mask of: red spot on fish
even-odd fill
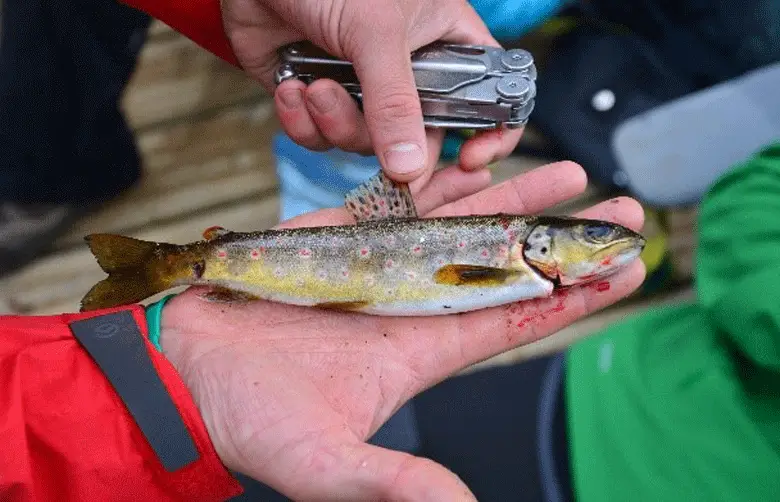
[[[218,258],[223,260],[227,258],[227,251],[221,249],[217,251],[217,256]]]
[[[412,248],[412,252],[415,254],[420,254],[420,253],[422,250],[421,246],[415,246]]]
[[[464,243],[466,242],[460,241],[457,245],[458,248],[464,248],[466,244]]]
[[[607,266],[611,265],[612,261],[612,257],[606,257],[601,263],[601,265]]]
[[[481,256],[487,258],[489,255],[489,253],[487,249],[483,249],[481,252]]]
[[[379,200],[378,204],[381,206],[385,206],[385,200],[381,199],[382,200]]]
[[[386,269],[390,269],[394,267],[394,261],[391,259],[389,259],[385,261],[385,267]]]
[[[499,219],[499,223],[501,226],[505,231],[509,229],[510,223],[507,217],[502,217]]]
[[[369,249],[364,247],[360,249],[359,253],[361,257],[366,258],[370,254],[370,250]]]
[[[595,285],[595,287],[596,291],[601,292],[609,291],[611,286],[609,282],[600,282]]]
[[[250,253],[250,257],[254,260],[258,260],[261,254],[261,253],[259,249],[252,249]]]
[[[312,253],[312,251],[311,250],[307,248],[302,248],[304,249],[300,249],[298,253],[300,257],[304,258],[308,258],[311,257]]]
[[[501,257],[506,257],[508,254],[508,246],[503,245],[499,247],[497,255]]]
[[[349,276],[349,271],[345,269],[344,268],[341,272],[342,276],[346,278],[347,277]]]

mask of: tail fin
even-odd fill
[[[101,268],[108,274],[107,278],[97,283],[84,297],[81,302],[81,312],[136,303],[172,287],[172,277],[163,259],[166,253],[160,251],[169,247],[175,249],[174,245],[144,241],[128,237],[108,234],[93,234],[84,238]]]

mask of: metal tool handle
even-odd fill
[[[536,92],[535,80],[537,75],[532,54],[522,49],[503,49],[497,47],[436,43],[416,50],[411,55],[412,68],[422,107],[425,126],[433,128],[475,129],[489,129],[501,127],[517,128],[525,125],[533,109]],[[284,47],[280,54],[281,63],[277,70],[275,78],[277,84],[289,79],[298,79],[308,84],[319,78],[331,79],[342,85],[358,102],[362,104],[362,91],[351,62],[337,59],[313,44],[301,42]]]

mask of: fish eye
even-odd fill
[[[605,225],[590,225],[585,228],[585,234],[587,238],[592,239],[602,239],[606,237],[611,234],[612,230],[611,226]]]

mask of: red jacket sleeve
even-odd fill
[[[220,0],[119,0],[124,4],[144,12],[161,21],[207,50],[233,65],[239,66],[223,27],[220,4]]]
[[[3,443],[0,458],[0,501],[136,500],[141,501],[221,501],[241,493],[241,486],[222,464],[214,449],[199,413],[186,387],[171,364],[149,343],[144,309],[140,305],[88,313],[38,317],[16,316],[0,317],[0,437]],[[144,336],[144,342],[153,364],[193,440],[200,457],[174,473],[166,471],[124,404],[92,358],[73,335],[69,322],[129,309]]]

